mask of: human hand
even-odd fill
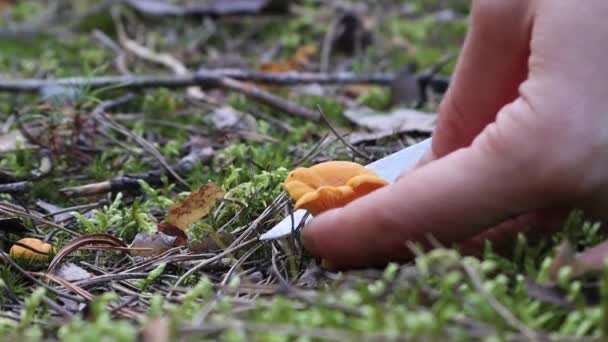
[[[486,237],[497,239],[532,222],[547,221],[547,213],[562,212],[573,207],[581,208],[591,215],[607,216],[608,192],[608,68],[604,67],[608,42],[608,2],[601,0],[576,1],[572,0],[473,0],[471,26],[450,87],[441,105],[438,125],[434,134],[432,150],[415,169],[407,172],[393,185],[378,190],[343,207],[319,215],[302,232],[303,243],[310,252],[327,260],[338,269],[374,266],[409,257],[406,241],[425,241],[428,233],[444,244],[456,242],[470,243]]]

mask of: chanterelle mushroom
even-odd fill
[[[11,247],[9,253],[11,257],[16,258],[21,258],[39,261],[44,261],[48,260],[52,247],[50,244],[46,243],[41,240],[34,238],[22,238],[17,242],[23,245],[27,246],[33,249],[33,250],[26,248],[16,244]]]
[[[356,163],[344,161],[330,161],[315,165],[309,168],[298,168],[289,173],[284,183],[284,190],[296,201],[295,208],[307,210],[314,215],[330,209],[341,207],[352,201],[388,184],[387,182],[372,171]]]

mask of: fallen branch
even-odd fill
[[[172,175],[172,173],[168,173],[163,170],[155,170],[153,171],[116,177],[105,181],[60,189],[59,191],[66,196],[71,197],[85,197],[108,193],[109,192],[132,191],[136,191],[140,189],[139,181],[142,180],[153,186],[157,186],[162,185],[163,176],[166,176],[169,181],[174,181],[175,179]],[[208,162],[212,155],[207,154],[204,150],[192,152],[171,167],[175,174],[184,174],[193,168],[197,162]]]
[[[0,193],[20,194],[24,194],[30,190],[33,184],[31,182],[27,181],[21,181],[19,182],[10,183],[4,184],[0,184]]]
[[[224,77],[220,79],[219,83],[223,88],[237,92],[247,96],[257,101],[296,116],[314,121],[318,121],[320,117],[318,113],[304,106],[287,100],[263,90],[250,84]]]
[[[121,87],[132,89],[139,89],[160,87],[173,88],[181,88],[193,86],[210,87],[218,87],[219,80],[226,77],[238,80],[280,86],[317,83],[326,85],[335,84],[339,85],[354,84],[371,84],[383,86],[388,86],[396,79],[396,75],[392,73],[374,73],[362,74],[347,72],[324,73],[298,72],[275,73],[238,69],[202,69],[195,73],[177,76],[167,75],[134,75],[62,78],[54,79],[0,79],[0,92],[36,92],[46,87],[56,86],[85,88]],[[434,76],[427,80],[428,75],[422,75],[432,88],[440,89],[450,83],[448,78],[440,76]]]
[[[188,6],[179,6],[172,3],[159,0],[126,0],[124,3],[142,14],[154,17],[193,17],[197,18],[202,17],[238,16],[259,15],[271,15],[284,14],[288,13],[290,2],[282,0],[269,0],[227,1],[206,1],[201,4],[195,4]]]

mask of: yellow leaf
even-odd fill
[[[169,210],[167,222],[185,231],[187,227],[199,220],[208,215],[211,209],[218,199],[220,199],[224,194],[222,189],[213,183],[208,183],[189,195],[186,199],[170,208]]]

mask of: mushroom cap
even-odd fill
[[[31,250],[15,244],[16,245],[11,246],[9,253],[11,257],[16,258],[20,258],[38,261],[44,261],[48,260],[52,247],[50,244],[46,243],[41,240],[34,238],[23,238],[19,240],[18,239],[18,243],[28,246],[41,253],[35,252]]]
[[[330,209],[341,207],[352,201],[388,184],[386,180],[380,178],[377,174],[357,163],[344,161],[330,161],[315,165],[309,168],[298,168],[289,173],[284,183],[284,189],[296,203],[295,209],[305,209],[314,215]]]

